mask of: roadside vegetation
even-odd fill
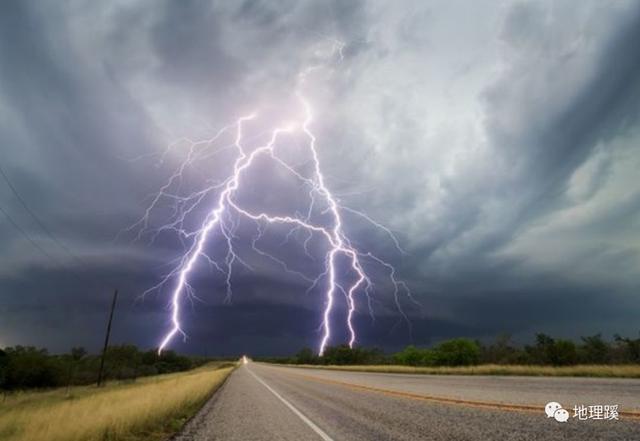
[[[387,373],[425,374],[438,375],[490,375],[513,376],[547,376],[570,377],[598,377],[621,378],[640,378],[640,365],[586,365],[564,366],[520,365],[505,365],[487,364],[471,366],[407,366],[390,364],[382,365],[303,365],[296,365],[299,367],[349,371]]]
[[[0,390],[11,391],[35,388],[51,388],[90,384],[96,382],[100,363],[100,355],[89,355],[85,349],[80,347],[74,348],[67,354],[50,355],[46,350],[33,347],[14,346],[0,350]],[[212,360],[204,357],[191,357],[179,355],[172,351],[165,351],[159,356],[155,350],[142,351],[132,345],[109,346],[106,353],[104,375],[105,380],[133,380],[140,377],[169,373],[188,371]]]
[[[632,339],[616,335],[612,341],[607,341],[599,334],[583,337],[577,342],[564,339],[555,339],[545,334],[537,334],[534,344],[521,346],[514,344],[509,336],[503,336],[488,344],[475,340],[460,338],[444,341],[432,347],[408,346],[399,352],[388,355],[379,350],[357,347],[352,349],[345,345],[328,347],[322,357],[317,356],[311,349],[305,348],[292,357],[263,359],[265,361],[310,366],[321,366],[336,369],[382,372],[398,372],[436,374],[520,375],[583,376],[640,378],[640,338]]]
[[[177,432],[223,382],[233,369],[234,363],[211,363],[187,372],[151,376],[134,381],[112,382],[101,388],[93,386],[79,386],[32,392],[17,392],[6,395],[0,402],[0,439],[8,441],[152,441],[165,439],[171,434]]]

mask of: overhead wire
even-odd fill
[[[17,231],[19,231],[22,236],[29,242],[42,254],[49,259],[55,262],[55,260],[52,255],[47,252],[17,223],[1,205],[0,210]]]
[[[85,262],[78,256],[46,226],[45,222],[30,208],[26,201],[21,195],[2,167],[0,165],[0,176],[4,180],[8,187],[20,203],[20,204],[50,240],[56,244],[61,249],[72,259],[82,267],[87,268]],[[83,277],[74,269],[62,264],[58,262],[56,258],[37,243],[29,233],[10,215],[6,209],[0,207],[0,210],[13,226],[19,231],[22,236],[34,246],[38,251],[49,259],[56,265],[70,270],[75,277],[84,283]],[[106,283],[103,279],[102,283]]]
[[[62,241],[57,238],[33,210],[31,210],[24,199],[17,190],[1,166],[0,167],[0,175],[25,210],[38,225],[51,241],[58,245],[65,253],[78,263],[82,264],[84,267],[84,262],[67,247]]]

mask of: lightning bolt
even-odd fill
[[[365,270],[364,262],[381,267],[388,272],[397,308],[410,325],[408,317],[402,309],[399,294],[403,293],[416,304],[406,283],[398,280],[393,266],[370,252],[358,251],[343,229],[343,211],[357,215],[385,233],[400,252],[404,252],[392,231],[363,213],[341,205],[326,185],[321,169],[317,146],[317,139],[312,130],[313,112],[311,104],[303,93],[303,87],[311,73],[323,67],[322,63],[307,67],[299,73],[294,94],[301,110],[297,120],[272,129],[266,143],[250,151],[245,146],[245,128],[258,117],[258,112],[251,113],[222,128],[212,137],[198,141],[184,138],[169,146],[167,151],[181,144],[188,145],[187,156],[152,200],[141,219],[126,230],[137,231],[136,240],[148,233],[152,242],[163,232],[175,232],[185,247],[184,253],[174,261],[172,269],[155,285],[144,292],[143,296],[173,283],[171,291],[171,328],[164,336],[159,346],[159,352],[163,351],[178,334],[187,339],[181,323],[181,309],[184,299],[195,299],[195,293],[189,282],[197,262],[203,260],[223,275],[226,286],[226,301],[231,301],[233,293],[232,279],[234,266],[240,265],[252,269],[241,257],[234,247],[239,220],[247,219],[256,223],[258,234],[249,241],[254,252],[277,263],[285,271],[302,278],[310,284],[308,292],[327,278],[321,328],[322,334],[317,353],[322,356],[332,336],[331,319],[338,291],[344,295],[348,310],[345,324],[349,334],[348,346],[353,347],[357,339],[353,318],[356,311],[356,298],[359,291],[366,296],[370,314],[373,318],[371,295],[375,285]],[[236,197],[244,179],[252,173],[256,160],[263,157],[274,162],[299,182],[303,188],[308,189],[309,204],[304,213],[297,213],[293,216],[277,215],[243,206]],[[290,268],[287,263],[259,248],[257,242],[265,233],[265,226],[271,224],[282,225],[290,228],[285,240],[302,230],[306,235],[303,245],[305,253],[310,256],[308,244],[315,237],[322,238],[326,244],[323,270],[314,278]],[[234,149],[237,153],[230,176],[220,182],[208,182],[204,188],[184,196],[180,195],[186,168],[229,149]],[[305,145],[311,158],[312,172],[305,175],[278,155],[278,142],[284,137],[298,135],[306,139]],[[186,219],[212,195],[217,195],[215,204],[198,228],[192,231],[185,225]],[[150,229],[150,218],[163,200],[171,201],[173,208],[170,219],[159,228]],[[206,252],[207,243],[218,232],[226,244],[225,258],[214,258]],[[346,258],[352,278],[346,287],[339,280],[339,258]],[[332,40],[331,57],[343,60],[344,43]],[[222,136],[231,132],[235,132],[234,143],[218,146]],[[314,220],[314,214],[325,219],[328,215],[329,221]]]

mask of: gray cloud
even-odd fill
[[[155,283],[180,248],[175,238],[163,234],[154,245],[115,236],[143,214],[150,194],[162,185],[182,156],[179,148],[160,158],[168,143],[182,136],[197,138],[259,106],[274,121],[296,112],[290,97],[297,71],[312,60],[318,43],[335,38],[346,43],[343,62],[315,78],[307,91],[315,105],[315,130],[328,183],[344,204],[363,211],[396,231],[409,255],[398,255],[387,238],[356,216],[346,214],[346,227],[360,247],[391,259],[423,307],[401,300],[414,322],[412,335],[400,324],[387,286],[382,283],[374,301],[379,320],[372,324],[364,307],[357,319],[362,329],[362,342],[392,348],[409,342],[426,343],[454,335],[489,336],[506,330],[520,336],[547,330],[570,336],[592,332],[634,332],[632,316],[639,311],[640,191],[637,180],[639,128],[640,60],[634,43],[640,39],[640,10],[634,2],[585,2],[580,5],[521,1],[506,4],[402,2],[392,8],[383,2],[201,1],[89,5],[71,0],[61,5],[9,2],[0,7],[0,130],[3,167],[25,199],[52,231],[86,263],[81,267],[49,240],[0,181],[0,203],[55,259],[43,258],[0,216],[0,344],[34,343],[65,350],[84,328],[81,344],[97,347],[103,302],[115,280],[125,295],[117,339],[152,346],[166,322],[166,293],[135,303],[136,296]],[[222,352],[285,352],[303,344],[314,344],[322,299],[319,292],[305,296],[303,282],[245,252],[256,267],[256,274],[238,270],[236,303],[228,307],[219,303],[224,294],[219,280],[204,271],[197,282],[206,304],[194,306],[188,350],[198,352],[206,341],[228,340],[216,347]],[[273,183],[274,170],[266,169],[241,198],[284,210],[299,199],[286,180]],[[318,268],[292,245],[280,249],[278,233],[262,245],[294,260],[297,269],[311,275]],[[190,170],[189,185],[225,175],[224,155]],[[255,235],[250,224],[240,230]],[[91,280],[88,288],[76,278]]]

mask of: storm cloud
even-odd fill
[[[313,86],[314,130],[327,183],[345,205],[366,213],[395,232],[407,255],[398,253],[386,236],[358,217],[345,212],[346,229],[362,249],[374,251],[395,265],[421,307],[402,299],[413,326],[403,322],[384,283],[375,295],[375,321],[363,306],[356,317],[361,343],[392,349],[409,343],[426,344],[453,336],[488,338],[507,331],[524,340],[537,331],[573,337],[597,332],[635,334],[640,304],[640,120],[640,6],[634,1],[537,2],[497,2],[257,1],[191,1],[83,2],[4,2],[0,7],[0,166],[29,208],[45,223],[46,231],[33,219],[5,181],[0,179],[0,206],[36,245],[0,212],[0,345],[33,344],[64,351],[75,344],[98,348],[112,288],[122,293],[113,340],[154,347],[168,325],[167,292],[138,297],[157,281],[181,247],[165,236],[153,244],[118,235],[142,216],[152,194],[164,183],[180,160],[180,151],[163,155],[168,144],[181,137],[198,138],[258,106],[285,113],[299,70],[309,62],[319,41],[343,41],[343,60]],[[236,294],[231,304],[224,304],[224,289],[213,274],[200,274],[194,283],[200,298],[187,312],[189,339],[174,348],[196,353],[286,353],[317,342],[323,298],[273,265],[264,263],[253,273],[241,270],[235,274]],[[212,179],[226,167],[221,160],[210,169]],[[296,251],[281,251],[298,262]]]

